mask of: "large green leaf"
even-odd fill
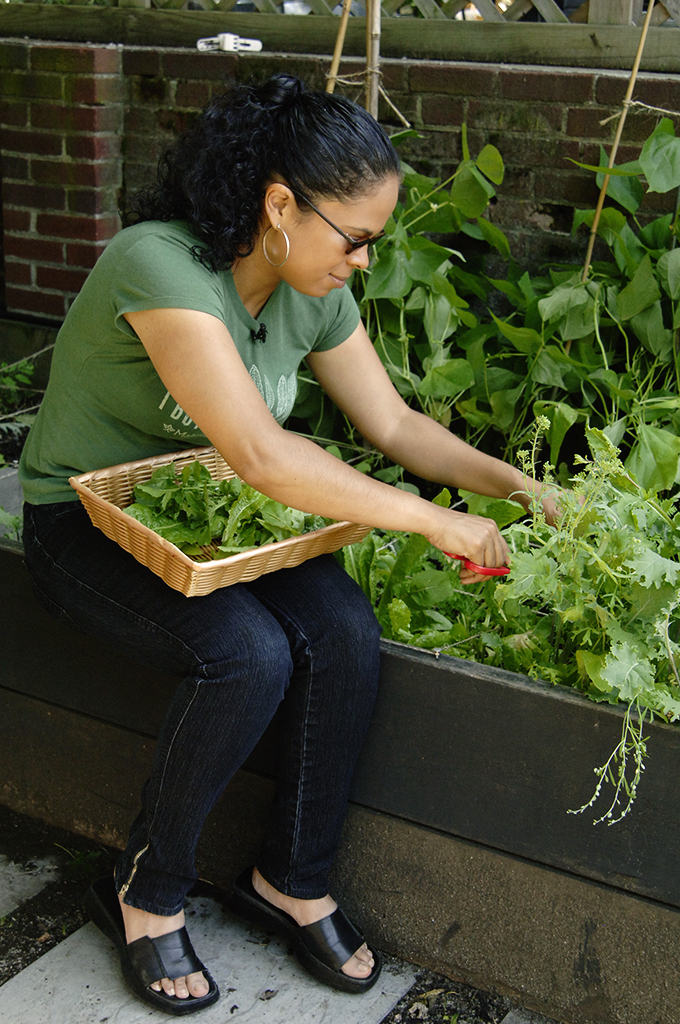
[[[504,164],[502,156],[496,147],[490,144],[486,144],[478,156],[476,162],[477,168],[489,178],[493,182],[498,185],[502,183],[504,175]]]
[[[664,117],[655,131],[646,141],[640,155],[640,162],[651,192],[666,192],[680,185],[680,139],[675,137],[672,121]]]
[[[421,286],[417,286],[409,295],[404,307],[409,312],[424,310],[428,295],[427,290]]]
[[[426,304],[424,322],[428,338],[431,343],[440,344],[448,337],[459,323],[459,313],[446,296],[439,294],[429,294]]]
[[[428,568],[414,574],[410,578],[408,597],[409,602],[423,608],[432,608],[449,599],[453,594],[453,588],[450,573],[432,568]]]
[[[612,444],[618,449],[625,435],[626,429],[628,422],[627,417],[622,417],[612,423],[607,425],[603,428],[603,432]]]
[[[509,260],[511,255],[508,239],[502,231],[495,225],[483,217],[478,217],[477,222],[486,241],[500,252],[504,259]]]
[[[411,612],[405,602],[398,598],[391,601],[388,607],[389,622],[393,633],[397,635],[408,633],[411,619]],[[383,620],[383,626],[387,625]]]
[[[632,280],[619,294],[617,298],[617,316],[620,321],[627,321],[657,301],[661,296],[657,281],[653,270],[650,258],[647,254],[640,264]]]
[[[465,400],[461,400],[456,403],[456,409],[460,416],[468,423],[476,429],[482,428],[486,427],[492,423],[493,419],[492,415],[488,412],[478,408],[478,397]]]
[[[565,318],[558,323],[559,334],[564,341],[571,341],[587,337],[594,332],[594,323],[595,307],[593,298],[589,295],[584,305],[570,307]]]
[[[672,356],[673,344],[673,332],[664,327],[661,301],[659,300],[631,318],[631,324],[638,338],[652,354],[658,357],[662,363],[669,362]]]
[[[635,161],[632,166],[634,170],[630,173],[631,165],[625,165],[617,170],[627,170],[626,176],[613,175],[611,169],[597,174],[596,183],[601,189],[606,174],[610,175],[607,192],[608,197],[615,200],[630,213],[634,214],[639,207],[644,196],[644,188],[638,176],[641,170],[639,162]],[[600,155],[601,163],[605,164],[607,159],[604,149],[600,145]]]
[[[678,476],[680,460],[680,438],[667,430],[647,424],[640,424],[638,430],[638,440],[624,465],[642,488],[649,489],[663,490],[672,487]]]
[[[641,243],[638,236],[626,223],[615,238],[612,246],[617,265],[621,272],[629,278],[633,277],[638,266],[647,254],[647,250]]]
[[[492,317],[501,332],[515,347],[519,351],[525,354],[531,354],[539,351],[543,344],[542,336],[536,331],[530,328],[520,328],[498,318],[492,313]]]
[[[510,427],[515,417],[515,412],[518,401],[524,389],[524,385],[517,386],[517,388],[495,392],[490,395],[490,402],[494,415],[494,422],[500,431],[507,431]]]
[[[600,147],[600,152],[602,160],[599,165],[593,165],[584,163],[571,158],[566,158],[571,162],[583,169],[595,172],[602,175],[607,174],[613,177],[628,177],[641,174],[641,170],[640,161],[634,161],[630,162],[610,168],[606,161],[606,155],[602,147]]]
[[[625,215],[619,210],[613,207],[605,207],[601,212],[596,233],[606,241],[608,245],[612,246],[627,224]],[[575,210],[572,233],[575,233],[580,225],[584,224],[591,230],[594,219],[595,211],[591,210]]]
[[[499,499],[482,496],[461,489],[458,494],[466,503],[469,514],[478,515],[493,519],[500,530],[525,516],[525,509],[517,502],[506,499]]]
[[[406,129],[401,129],[390,135],[390,141],[396,148],[403,140],[410,138],[420,138],[422,137],[418,131],[412,128],[408,128]]]
[[[584,414],[579,410],[562,402],[557,402],[550,408],[547,403],[536,403],[534,407],[535,415],[539,414],[538,407],[543,405],[542,414],[547,415],[551,424],[546,436],[550,447],[550,464],[557,467],[561,447],[567,432]]]
[[[557,286],[546,296],[538,301],[538,309],[543,322],[552,322],[558,318],[564,316],[571,307],[585,305],[589,299],[588,289],[580,282],[580,275],[573,275],[568,282]]]
[[[488,364],[475,379],[478,381],[472,393],[477,397],[488,400],[494,392],[512,389],[520,384],[523,378],[511,370]]]
[[[405,171],[403,177],[403,186],[410,192],[415,190],[416,198],[421,198],[430,194],[436,189],[437,183],[437,179],[419,173],[412,169],[409,165],[403,164]]]
[[[538,355],[531,369],[530,377],[537,384],[543,384],[561,388],[565,388],[563,373],[568,371],[571,367],[571,360],[563,354],[561,350],[555,346],[546,346]]]
[[[429,396],[437,398],[456,397],[473,385],[475,380],[473,368],[466,359],[449,359],[442,365],[435,367],[428,372],[422,381],[418,389],[418,393],[423,396]]]
[[[407,273],[412,280],[430,284],[435,273],[449,258],[452,251],[423,237],[417,236],[411,239],[411,255],[404,266]]]
[[[661,587],[665,584],[676,585],[680,571],[680,562],[663,557],[659,552],[644,546],[639,553],[633,558],[626,560],[625,565],[634,570],[642,588]],[[666,601],[668,596],[667,591],[665,595]]]
[[[469,308],[469,303],[459,296],[449,278],[442,273],[436,272],[433,275],[430,283],[434,293],[445,297],[451,305],[459,309],[465,309]]]
[[[398,249],[384,247],[371,270],[365,292],[365,299],[386,298],[401,298],[408,294],[413,282],[406,270],[406,255]]]
[[[575,653],[578,668],[581,675],[587,677],[596,688],[601,691],[606,692],[611,691],[611,686],[609,682],[603,679],[601,673],[604,666],[605,656],[596,654],[586,649],[578,649]]]
[[[473,165],[463,166],[454,179],[451,189],[451,200],[461,211],[466,217],[473,218],[480,217],[488,206],[489,194],[482,178]]]
[[[653,685],[654,679],[654,667],[647,657],[642,656],[628,644],[614,644],[606,658],[605,664],[601,671],[601,675],[618,693],[621,700],[628,701],[634,700],[640,692]]]
[[[670,297],[675,301],[680,300],[680,248],[676,248],[663,254],[659,260],[657,266],[657,271],[662,285]]]
[[[625,401],[632,400],[636,398],[636,392],[628,386],[629,382],[625,374],[620,376],[615,371],[605,367],[601,367],[589,373],[589,379],[592,381],[601,381],[605,383],[606,389],[609,394]]]
[[[671,231],[671,226],[673,218],[673,214],[669,213],[661,217],[658,217],[642,227],[639,232],[639,239],[642,245],[649,250],[659,250],[655,255],[659,256],[668,249],[672,242],[673,238]]]

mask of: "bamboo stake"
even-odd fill
[[[377,121],[379,108],[380,62],[381,6],[381,0],[367,0],[367,39],[366,44],[367,60],[366,83],[366,109]]]
[[[326,89],[326,93],[333,93],[338,75],[339,65],[343,47],[351,6],[352,0],[343,0],[343,6],[341,14],[339,30],[336,42]]]
[[[655,0],[650,0],[626,94],[608,164],[610,170],[614,165],[616,156],[639,68],[643,51],[652,14]],[[604,178],[600,193],[591,230],[586,258],[582,276],[582,283],[586,283],[591,260],[598,226],[610,178],[608,174]]]

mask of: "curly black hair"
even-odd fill
[[[260,224],[265,188],[271,181],[280,180],[310,199],[350,199],[367,193],[391,175],[399,175],[399,159],[387,135],[373,117],[358,105],[339,95],[307,91],[300,80],[288,74],[277,74],[261,84],[238,85],[209,103],[195,123],[174,142],[160,160],[157,183],[131,196],[123,212],[124,225],[150,220],[186,219],[201,243],[194,251],[197,258],[215,272],[252,253]]]

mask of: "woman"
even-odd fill
[[[135,200],[129,225],[112,240],[77,297],[59,334],[47,394],[24,451],[20,473],[26,496],[25,556],[38,591],[48,606],[80,628],[110,639],[123,652],[183,676],[165,718],[141,810],[113,878],[98,881],[86,898],[91,917],[118,945],[125,978],[141,999],[174,1015],[197,1011],[218,999],[218,987],[195,955],[183,926],[183,899],[196,877],[193,854],[205,817],[280,705],[283,745],[277,791],[258,865],[237,878],[233,899],[244,916],[289,935],[303,964],[322,981],[350,993],[368,990],[380,974],[380,956],[369,948],[328,894],[328,875],[339,840],[351,776],[370,717],[377,685],[379,628],[363,595],[329,555],[191,600],[172,590],[90,525],[68,484],[69,475],[199,444],[213,443],[246,482],[287,505],[328,517],[423,534],[435,545],[488,567],[508,562],[507,547],[492,521],[451,511],[360,474],[313,443],[281,428],[292,409],[297,369],[304,358],[321,385],[369,442],[403,466],[432,481],[525,501],[527,483],[517,469],[475,451],[431,420],[409,409],[392,387],[360,321],[346,282],[354,270],[368,266],[369,251],[395,206],[399,185],[399,161],[386,135],[365,111],[341,97],[305,92],[299,80],[279,74],[261,86],[242,86],[212,103],[163,160],[158,185]],[[463,569],[464,583],[482,578]]]

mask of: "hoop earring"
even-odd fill
[[[275,229],[281,231],[285,241],[286,249],[284,259],[279,263],[274,263],[271,259],[267,251],[266,244],[266,240],[267,236],[272,229],[271,224],[265,233],[262,240],[262,247],[265,258],[270,265],[274,267],[280,267],[284,265],[288,258],[290,253],[290,244],[289,237],[283,228],[278,224]]]

